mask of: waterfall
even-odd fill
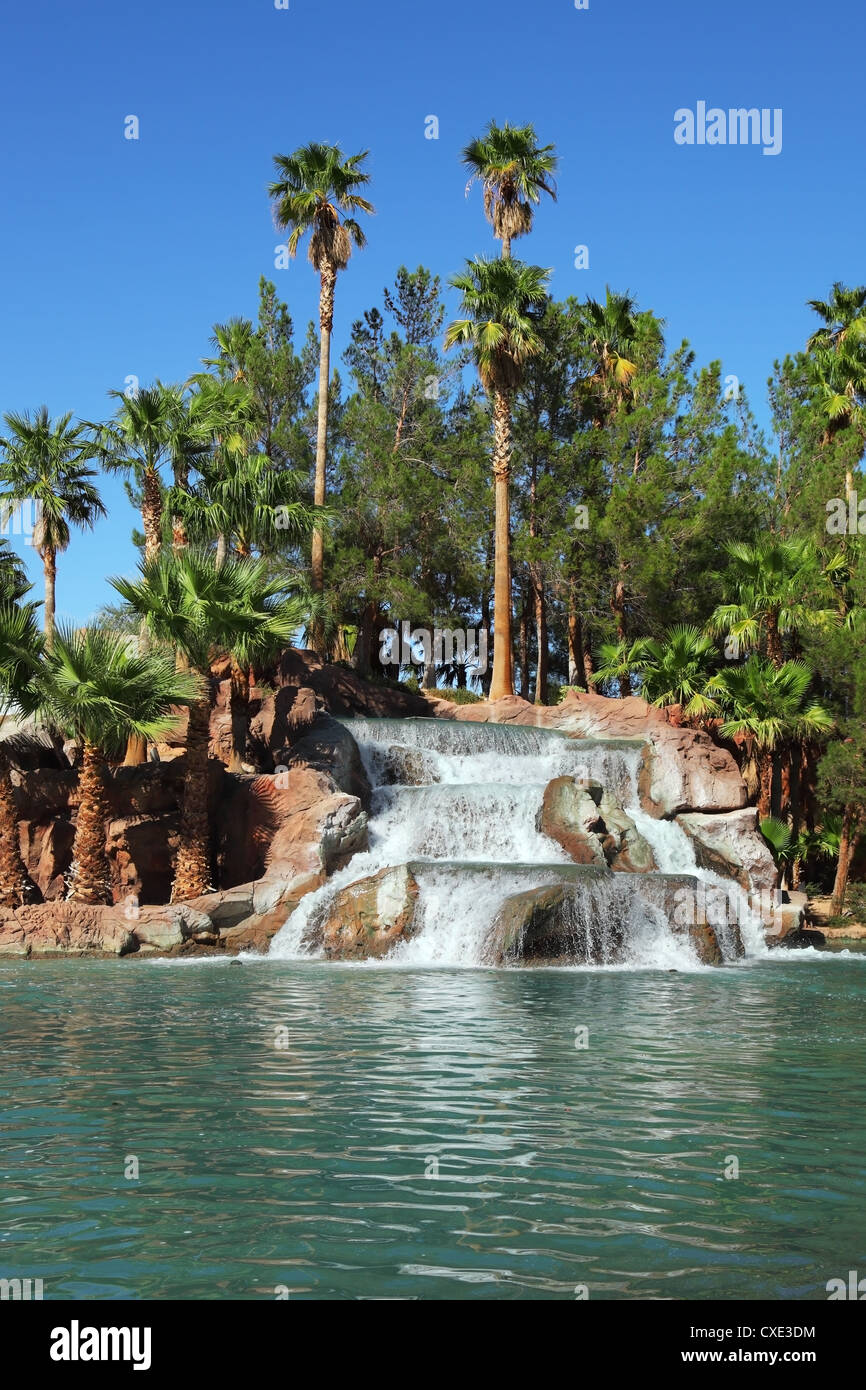
[[[686,875],[697,879],[703,894],[702,905],[710,922],[723,938],[729,924],[735,921],[739,926],[741,937],[748,956],[761,956],[769,954],[762,920],[752,907],[747,893],[735,881],[708,870],[698,867],[693,842],[680,825],[674,821],[655,819],[635,803],[625,808],[640,832],[651,846],[659,872],[674,875]]]
[[[635,740],[572,739],[558,731],[523,726],[422,719],[355,719],[343,721],[356,739],[373,791],[369,829],[369,849],[303,899],[272,943],[270,956],[285,959],[310,956],[314,929],[342,889],[387,867],[408,864],[419,887],[413,935],[397,945],[383,963],[396,966],[483,964],[485,944],[505,901],[517,894],[566,882],[576,964],[582,961],[582,944],[592,938],[597,959],[614,961],[613,941],[625,942],[625,964],[659,968],[693,968],[697,961],[689,937],[673,933],[667,917],[641,880],[686,874],[707,884],[725,881],[697,869],[692,843],[678,825],[653,819],[639,808],[637,783],[643,744]],[[562,775],[601,783],[625,808],[654,850],[659,875],[609,874],[576,866],[564,850],[536,828],[545,788],[551,780]]]

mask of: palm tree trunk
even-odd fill
[[[144,553],[146,561],[157,559],[161,549],[162,509],[162,495],[158,472],[153,468],[146,468],[143,477],[141,512],[145,542]],[[147,742],[138,735],[132,734],[128,737],[123,766],[141,766],[147,762]],[[139,637],[140,649],[145,652],[149,647],[150,640],[146,625],[142,623]],[[179,549],[173,538],[173,550]]]
[[[324,505],[326,495],[327,443],[330,367],[330,347],[333,318],[336,272],[331,265],[324,265],[321,271],[320,306],[320,351],[317,438],[314,489],[314,503],[318,506]],[[311,559],[311,578],[313,593],[320,596],[324,590],[324,538],[322,528],[316,527],[312,534]],[[317,618],[312,625],[311,634],[313,649],[324,656],[324,636],[321,620]]]
[[[773,755],[771,751],[765,748],[757,752],[759,768],[758,777],[758,810],[761,820],[771,815],[773,768]]]
[[[139,735],[129,734],[123,764],[125,766],[141,766],[147,762],[147,741]]]
[[[502,239],[502,259],[511,259],[511,243],[512,239],[510,235],[505,235]]]
[[[854,846],[852,832],[854,821],[855,809],[853,805],[847,805],[843,813],[836,873],[832,895],[832,910],[835,916],[841,915],[843,910],[851,860]]]
[[[494,428],[493,467],[495,490],[494,620],[494,659],[489,699],[494,700],[513,695],[511,588],[509,490],[511,451],[511,426],[510,401],[507,392],[497,388],[494,392],[493,410]]]
[[[246,751],[246,743],[249,725],[250,669],[242,667],[232,656],[230,692],[231,741],[232,745],[228,771],[240,774],[243,770],[242,764]]]
[[[56,567],[56,550],[50,546],[46,546],[42,552],[45,596],[44,605],[44,629],[46,648],[50,651],[53,646],[55,623]]]
[[[144,471],[141,508],[145,545],[144,551],[146,560],[156,559],[160,551],[162,536],[162,496],[158,474],[155,469],[149,468]]]
[[[776,614],[770,613],[767,619],[767,656],[776,670],[780,669],[784,663],[784,657],[778,623],[778,618]]]
[[[174,904],[201,896],[211,888],[208,801],[208,769],[210,700],[202,697],[190,705],[186,756],[187,762],[180,822],[180,834],[171,899]]]
[[[790,818],[792,814],[792,765],[794,757],[794,748],[784,745],[781,750],[780,773],[780,798],[779,815],[782,820]]]
[[[219,568],[224,564],[227,556],[227,536],[223,533],[219,533],[216,540],[215,563]]]
[[[68,900],[95,905],[105,904],[111,901],[110,874],[105,842],[105,829],[108,816],[108,804],[105,785],[105,761],[101,750],[89,740],[85,740],[78,786],[78,808],[73,848],[73,866]]]
[[[28,903],[42,901],[42,895],[30,876],[21,854],[18,824],[18,815],[9,768],[0,765],[0,907],[15,909]]]

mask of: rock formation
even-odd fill
[[[517,697],[463,706],[393,687],[372,685],[342,666],[328,666],[310,653],[287,652],[274,676],[279,688],[252,687],[244,776],[226,772],[231,746],[228,679],[217,669],[218,694],[211,721],[210,801],[216,890],[191,903],[168,906],[185,760],[182,728],[158,748],[159,762],[115,769],[108,775],[106,840],[114,905],[97,909],[65,902],[77,811],[76,751],[45,746],[13,773],[22,855],[46,902],[0,913],[0,954],[138,955],[264,950],[296,904],[366,847],[371,788],[356,740],[337,716],[398,717],[533,726],[626,752],[634,760],[640,807],[654,817],[674,820],[693,841],[696,862],[771,905],[766,927],[778,940],[801,927],[805,901],[777,893],[775,869],[734,758],[705,733],[683,727],[634,696],[620,701],[572,691],[558,707],[536,707]],[[636,891],[644,903],[663,890],[652,849],[610,786],[584,778],[554,777],[545,790],[537,827],[586,873],[624,880],[614,896]],[[348,958],[383,954],[412,935],[418,884],[405,864],[352,884],[336,896],[315,931],[325,956]],[[575,884],[555,883],[511,898],[488,948],[489,959],[512,960],[519,939],[523,959],[559,958],[566,943],[590,960],[617,954],[616,931],[581,919]],[[375,750],[377,783],[421,787],[437,780],[435,761],[420,747],[396,741]],[[720,948],[713,925],[697,919],[685,925],[701,960],[715,959]]]

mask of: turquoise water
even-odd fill
[[[293,1298],[459,1299],[572,1298],[581,1284],[592,1298],[824,1299],[827,1279],[866,1269],[866,1115],[862,1037],[866,957],[774,960],[715,972],[407,970],[284,963],[0,962],[0,1277],[42,1277],[46,1298],[273,1298],[280,1287]],[[739,1160],[739,1179],[724,1178],[732,1156]],[[589,1029],[587,1049],[574,1047],[579,1028]]]

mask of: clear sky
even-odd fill
[[[337,294],[336,363],[353,319],[378,299],[400,264],[426,264],[445,279],[470,255],[494,250],[477,188],[467,200],[458,152],[490,119],[531,122],[560,151],[559,200],[538,210],[535,231],[514,252],[554,270],[553,294],[602,295],[608,282],[667,320],[669,343],[688,337],[702,362],[717,358],[744,382],[761,417],[773,358],[802,345],[813,323],[804,301],[828,295],[832,280],[865,281],[862,67],[866,13],[856,0],[657,0],[594,0],[582,11],[570,0],[291,0],[284,11],[271,0],[40,0],[39,5],[12,1],[1,20],[0,412],[39,406],[98,419],[110,410],[106,392],[127,378],[182,380],[200,365],[213,322],[255,311],[258,276],[269,274],[293,313],[299,338],[317,306],[317,279],[303,255],[286,270],[274,270],[275,234],[266,193],[273,155],[312,140],[339,143],[347,153],[369,148],[377,217],[368,223],[369,245],[340,277]],[[112,514],[59,560],[58,614],[84,621],[110,595],[103,576],[133,568],[132,516],[118,479],[106,479],[103,492]],[[674,142],[674,111],[708,106],[783,109],[783,151],[768,157],[759,146],[681,146]],[[576,245],[589,247],[589,270],[574,269]],[[129,114],[141,122],[138,141],[123,138]],[[425,139],[425,117],[439,117],[439,140]]]

